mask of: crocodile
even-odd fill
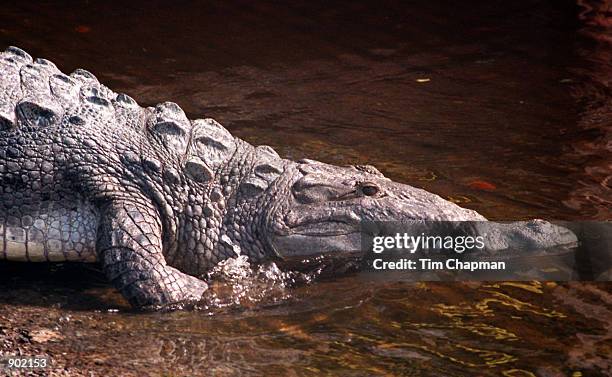
[[[359,249],[360,222],[364,220],[453,220],[487,221],[485,217],[424,190],[390,180],[371,165],[337,166],[307,159],[297,161],[281,158],[270,146],[254,146],[234,136],[215,120],[209,118],[190,120],[176,103],[166,102],[150,107],[142,107],[128,95],[113,92],[88,71],[79,69],[66,76],[49,60],[33,57],[17,47],[10,47],[0,54],[0,260],[32,262],[97,262],[109,280],[135,308],[156,309],[199,301],[208,288],[205,279],[199,278],[219,262],[238,255],[246,255],[253,264],[272,259],[289,259]],[[506,244],[529,241],[540,246],[573,242],[575,238],[569,230],[536,220],[507,229]]]

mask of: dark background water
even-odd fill
[[[231,2],[80,2],[3,4],[0,14],[0,46],[17,45],[34,56],[52,59],[64,73],[79,67],[89,70],[114,91],[127,93],[145,106],[169,100],[176,102],[192,117],[213,117],[236,135],[254,144],[270,144],[285,158],[307,157],[337,164],[372,163],[391,178],[430,190],[494,219],[514,220],[527,218],[609,220],[612,214],[611,60],[610,7],[603,2],[535,1],[441,1]],[[414,284],[359,275],[344,276],[291,289],[272,290],[268,297],[253,299],[251,291],[240,305],[229,304],[209,315],[199,312],[147,315],[128,313],[124,302],[93,273],[1,265],[0,311],[6,328],[32,332],[50,328],[62,337],[37,345],[73,373],[156,375],[162,370],[178,370],[177,374],[244,375],[444,375],[567,376],[610,375],[612,300],[609,283]],[[231,301],[244,282],[234,282],[224,299]]]

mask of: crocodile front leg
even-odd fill
[[[208,286],[205,282],[167,265],[162,252],[162,227],[157,211],[151,206],[120,201],[112,203],[102,210],[97,236],[97,252],[105,273],[108,278],[134,307],[156,309],[174,304],[193,303],[199,300]]]

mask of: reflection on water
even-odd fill
[[[145,3],[79,2],[45,5],[26,2],[4,6],[0,16],[0,41],[52,60],[64,71],[84,66],[115,90],[126,92],[146,105],[169,100],[179,103],[191,117],[214,116],[236,135],[256,144],[269,144],[289,158],[309,157],[337,164],[372,163],[392,178],[433,191],[495,219],[609,219],[611,198],[610,79],[612,54],[606,5],[582,6],[581,21],[575,21],[573,4],[541,1],[475,1],[471,8],[449,0],[409,4],[386,0],[374,2],[338,2],[332,6],[303,1],[283,5],[249,1],[175,6]],[[131,313],[120,296],[95,273],[61,269],[42,274],[30,267],[1,266],[0,327],[48,329],[62,333],[61,339],[40,345],[73,371],[94,370],[106,375],[141,375],[159,370],[175,370],[177,375],[368,375],[595,376],[612,374],[610,359],[612,299],[609,284],[499,283],[409,283],[361,274],[315,280],[277,271],[270,266],[251,271],[239,260],[218,269],[209,305],[201,311],[154,314]]]
[[[331,373],[346,375],[417,375],[421,376],[460,375],[498,376],[604,376],[610,373],[610,345],[612,341],[612,296],[607,285],[602,283],[466,283],[408,283],[375,281],[358,275],[296,286],[280,301],[252,307],[237,304],[203,311],[148,314],[129,313],[118,295],[106,287],[86,286],[76,290],[57,285],[38,289],[21,280],[12,296],[13,302],[2,306],[1,311],[5,322],[18,327],[28,326],[27,319],[35,318],[37,328],[49,329],[62,335],[62,340],[48,343],[44,346],[53,353],[68,352],[67,368],[103,368],[119,373],[173,370],[179,375],[317,375]],[[66,299],[66,291],[92,300],[84,304],[80,298]],[[119,312],[107,312],[106,308],[120,308]],[[93,297],[104,297],[95,302]]]

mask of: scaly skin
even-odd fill
[[[206,282],[196,278],[220,261],[242,253],[255,262],[272,257],[288,257],[355,248],[360,220],[487,220],[473,211],[464,209],[425,191],[391,181],[371,166],[338,167],[309,160],[295,162],[282,159],[268,146],[255,147],[237,138],[212,119],[188,120],[178,105],[168,102],[144,109],[126,94],[117,94],[99,83],[91,73],[79,69],[67,77],[50,62],[40,58],[35,61],[24,51],[11,47],[0,55],[0,259],[19,261],[61,261],[100,262],[109,279],[135,307],[152,308],[197,301],[207,288]]]

